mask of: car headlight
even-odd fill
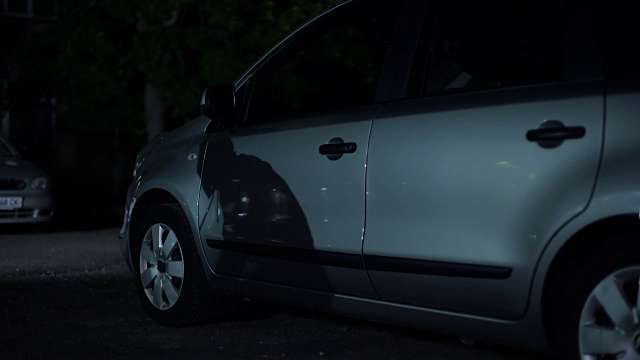
[[[46,190],[50,188],[50,180],[48,177],[40,176],[42,177],[37,177],[32,180],[30,184],[30,188],[37,190]]]

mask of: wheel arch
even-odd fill
[[[571,236],[565,242],[555,254],[551,263],[544,277],[541,300],[541,313],[544,326],[547,334],[552,334],[555,330],[554,319],[557,319],[558,311],[557,300],[562,289],[562,285],[566,278],[567,270],[576,266],[586,258],[592,255],[594,251],[604,245],[608,240],[617,238],[621,235],[634,231],[640,231],[640,224],[637,214],[620,214],[595,221],[582,227]]]
[[[147,191],[139,197],[134,206],[131,213],[129,231],[129,236],[131,240],[136,236],[135,232],[144,215],[151,207],[166,203],[172,203],[179,204],[179,201],[168,191],[161,189],[152,189]]]
[[[131,242],[137,234],[135,232],[143,218],[145,213],[151,208],[155,206],[168,203],[178,205],[187,216],[192,233],[193,233],[195,244],[201,259],[203,268],[206,269],[205,274],[211,286],[218,288],[222,288],[218,276],[209,265],[206,259],[200,238],[197,225],[197,221],[189,216],[190,212],[186,205],[179,200],[180,199],[169,191],[163,188],[152,188],[143,192],[136,201],[131,212],[128,229],[129,235],[129,256],[131,256]]]

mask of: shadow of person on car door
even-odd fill
[[[200,228],[207,257],[215,272],[236,281],[242,279],[244,292],[256,293],[268,300],[276,289],[284,291],[292,287],[331,292],[331,287],[321,263],[317,261],[311,231],[302,208],[284,179],[274,171],[271,165],[255,156],[236,153],[230,134],[224,131],[217,133],[200,146],[199,167],[202,188],[200,206],[206,208],[205,213],[201,211]],[[305,306],[317,307],[301,299]],[[321,297],[313,297],[321,306]]]

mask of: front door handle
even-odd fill
[[[561,121],[555,120],[549,120],[544,122],[536,129],[527,130],[526,139],[531,142],[537,142],[540,147],[547,148],[554,148],[561,145],[565,139],[579,139],[584,137],[586,133],[584,126],[565,126]]]
[[[342,139],[337,137],[330,139],[328,143],[319,146],[319,153],[326,156],[331,160],[337,160],[341,158],[345,153],[354,153],[357,149],[357,144],[354,142],[346,142]]]
[[[325,155],[335,154],[354,153],[357,148],[357,144],[353,142],[337,144],[325,144],[320,146],[319,149],[320,154]]]

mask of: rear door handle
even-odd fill
[[[527,130],[526,139],[531,142],[537,142],[540,147],[547,148],[554,148],[562,144],[564,140],[573,139],[579,139],[584,137],[586,133],[584,126],[565,126],[561,121],[555,120],[549,120],[544,122],[536,129]]]
[[[354,142],[349,142],[345,143],[341,138],[337,137],[329,140],[328,144],[319,145],[319,153],[326,156],[331,160],[336,160],[342,157],[343,154],[350,153],[354,153],[357,149],[357,144]]]

